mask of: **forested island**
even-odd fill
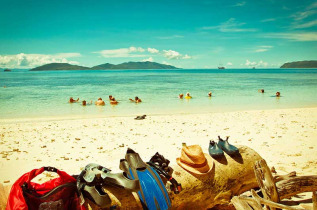
[[[149,61],[145,62],[128,62],[116,65],[114,64],[107,63],[91,67],[89,67],[74,65],[67,63],[54,63],[46,64],[29,70],[32,71],[40,71],[61,70],[107,70],[112,69],[110,70],[119,69],[179,69],[176,67],[171,65],[167,65],[154,62],[150,62]]]
[[[303,61],[289,62],[284,64],[279,68],[317,68],[317,62],[316,60],[313,60],[309,61]]]

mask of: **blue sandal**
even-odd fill
[[[219,141],[218,142],[218,146],[225,152],[229,155],[233,155],[239,153],[239,149],[236,147],[228,143],[228,139],[229,137],[226,138],[226,140],[223,140],[219,135],[218,137]]]
[[[210,141],[209,148],[209,153],[211,157],[219,157],[224,155],[224,153],[222,149],[220,148],[219,147],[217,143],[213,141]]]

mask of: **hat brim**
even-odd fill
[[[181,161],[180,158],[177,158],[176,160],[177,164],[183,168],[184,169],[191,173],[198,174],[204,174],[208,173],[213,169],[214,165],[213,159],[211,158],[209,154],[204,153],[204,155],[207,161],[207,164],[204,166],[199,168],[195,168]],[[209,170],[208,168],[209,166]]]

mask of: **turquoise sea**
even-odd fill
[[[290,108],[305,107],[317,107],[317,69],[237,69],[231,70],[197,69],[189,70],[125,70],[49,71],[33,72],[26,70],[17,70],[10,72],[0,72],[0,119],[15,118],[44,117],[72,117],[81,116],[85,117],[98,116],[133,116],[141,114],[203,113],[241,110]],[[79,103],[69,104],[68,101],[71,96],[77,99],[89,101],[95,101],[100,97],[105,100],[107,106],[101,107],[91,105],[84,107]],[[178,94],[189,92],[194,97],[190,100],[178,100]],[[111,93],[120,103],[116,106],[110,106],[108,99]],[[127,99],[139,96],[144,102],[139,104],[132,103]],[[277,91],[281,92],[281,98],[274,97]],[[210,99],[207,95],[209,90],[214,94]],[[264,94],[259,93],[257,89],[266,89]]]

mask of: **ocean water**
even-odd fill
[[[245,110],[272,109],[306,107],[317,107],[317,69],[236,69],[232,70],[198,69],[190,70],[130,70],[68,71],[50,71],[32,72],[25,70],[18,70],[10,72],[0,72],[0,119],[39,117],[70,117],[81,116],[85,117],[126,116],[133,116],[141,114],[149,114],[200,113]],[[67,102],[71,96],[77,99],[95,102],[100,97],[105,100],[107,106],[99,107],[94,105],[82,106],[78,103],[71,104]],[[190,100],[178,100],[178,94],[189,92],[194,97]],[[107,95],[113,95],[120,103],[116,106],[110,106]],[[138,96],[144,101],[139,104],[132,103],[128,99]],[[277,91],[281,92],[281,98],[274,97]],[[214,94],[210,99],[207,95],[209,90]],[[259,93],[257,89],[265,89],[265,94]]]

